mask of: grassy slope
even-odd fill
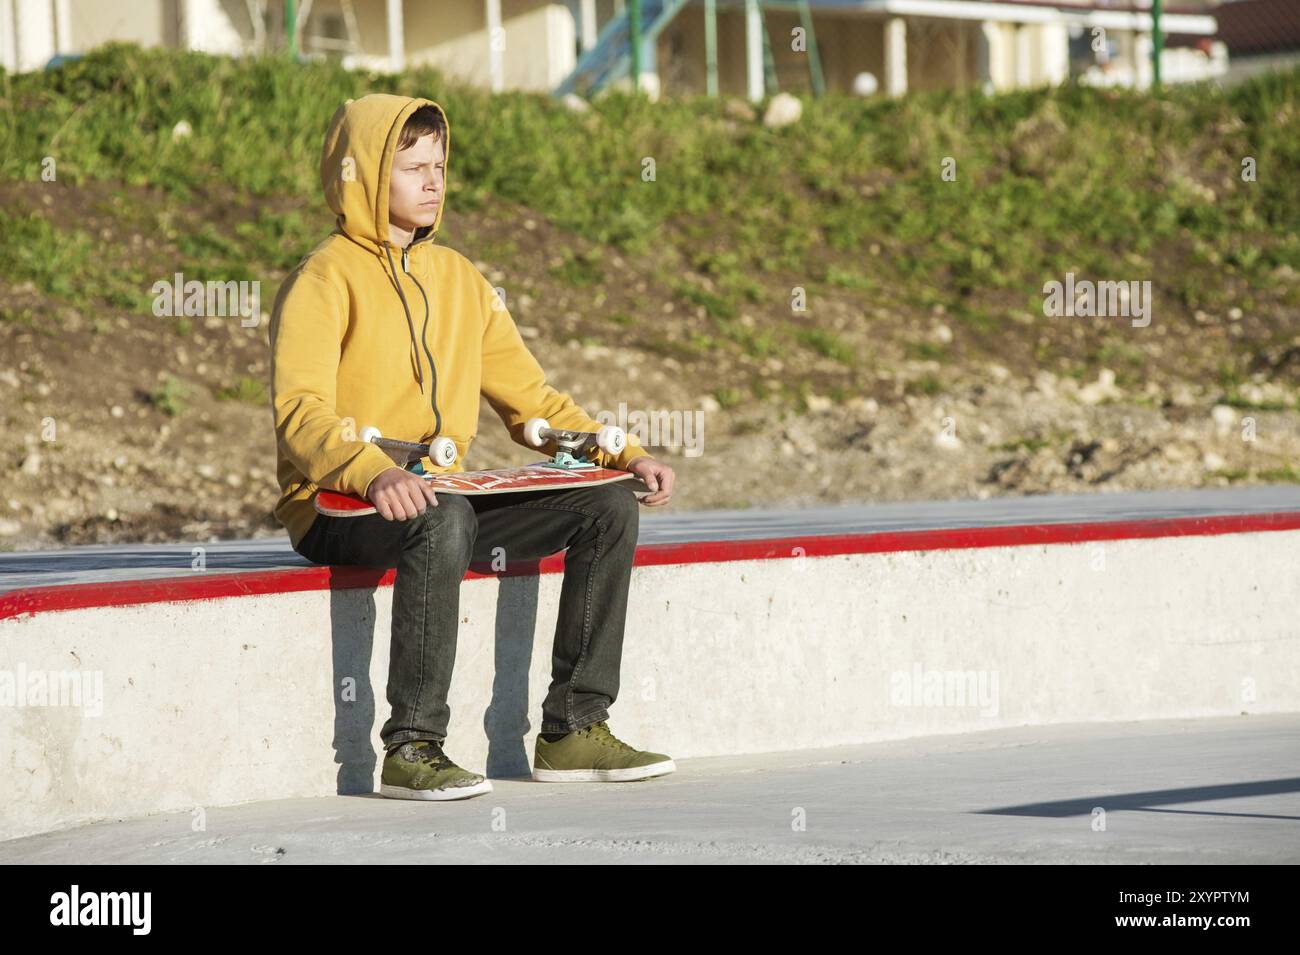
[[[698,99],[657,104],[611,95],[579,115],[540,95],[496,95],[449,86],[434,72],[377,77],[273,59],[243,61],[117,45],[50,72],[0,79],[0,330],[36,333],[39,369],[54,385],[129,354],[147,406],[168,419],[211,406],[202,394],[265,414],[265,345],[226,330],[178,318],[163,341],[149,312],[149,286],[182,270],[188,277],[261,279],[267,305],[277,283],[331,226],[317,183],[320,138],[340,102],[376,90],[435,97],[449,112],[453,135],[445,241],[504,270],[492,280],[537,301],[527,322],[540,325],[539,347],[568,340],[636,349],[646,365],[666,365],[687,396],[708,393],[740,412],[755,399],[798,410],[867,395],[888,403],[982,387],[995,363],[1023,383],[1045,370],[1085,381],[1110,367],[1130,403],[1160,411],[1180,385],[1241,408],[1292,410],[1300,387],[1300,72],[1264,78],[1230,90],[1176,88],[1164,97],[1069,87],[988,97],[975,93],[916,94],[897,102],[830,97],[805,103],[802,122],[778,131],[763,128],[742,104]],[[1131,329],[1123,319],[1047,319],[1042,312],[1042,285],[1069,272],[1093,279],[1154,281],[1157,314],[1150,329]],[[172,356],[185,352],[207,363],[206,382]],[[40,180],[45,158],[56,162],[59,189]],[[1258,165],[1257,182],[1241,180],[1244,157]],[[956,160],[957,181],[940,176],[946,157]],[[763,426],[761,418],[732,425],[734,433]],[[807,295],[807,310],[790,307],[798,288]],[[654,159],[654,181],[643,179],[646,158]],[[182,120],[193,134],[172,135]]]
[[[703,307],[711,324],[687,348],[735,347],[752,354],[807,348],[851,367],[865,357],[860,338],[877,306],[944,311],[996,355],[1010,312],[1040,310],[1042,283],[1072,270],[1082,277],[1155,279],[1159,301],[1181,312],[1298,302],[1288,268],[1300,268],[1300,74],[1258,81],[1229,91],[1177,90],[1167,100],[1123,92],[1067,88],[988,97],[973,93],[921,94],[896,102],[829,97],[808,103],[801,124],[777,131],[731,118],[723,105],[703,99],[660,104],[610,97],[587,116],[573,114],[543,96],[487,96],[446,86],[435,73],[374,77],[271,59],[248,62],[120,47],[106,49],[55,71],[5,79],[0,128],[0,178],[37,180],[43,156],[55,156],[60,179],[158,186],[183,203],[267,203],[253,216],[174,235],[183,263],[210,278],[276,278],[319,238],[319,221],[301,209],[319,205],[318,150],[323,127],[340,101],[375,89],[429,95],[444,103],[453,121],[450,201],[463,213],[499,197],[526,205],[559,227],[633,256],[674,235],[694,277],[674,280],[679,299]],[[0,264],[9,276],[35,281],[43,292],[132,309],[155,276],[103,257],[85,233],[8,212],[0,239]],[[810,290],[850,289],[864,305],[861,328],[830,329],[789,308],[770,310],[758,329],[735,322],[745,305],[766,302],[785,283]],[[600,250],[570,261],[563,276],[576,284],[601,280]],[[1241,159],[1257,161],[1258,182],[1240,181]],[[957,160],[956,183],[939,175],[944,156]],[[643,158],[655,159],[655,182],[642,181]],[[193,136],[174,141],[173,126],[191,123]]]

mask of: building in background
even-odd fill
[[[0,63],[9,71],[41,69],[57,56],[78,55],[111,40],[235,55],[285,48],[290,8],[297,47],[305,57],[334,57],[349,67],[394,71],[417,65],[432,65],[453,79],[493,89],[552,90],[573,68],[576,58],[575,13],[564,3],[551,0],[298,0],[290,6],[280,0],[0,0]]]
[[[1219,26],[1218,38],[1226,45],[1230,59],[1228,81],[1235,82],[1269,70],[1296,68],[1300,63],[1300,0],[1230,0],[1215,10]]]
[[[1152,82],[1152,22],[1148,0],[1121,3],[1036,0],[768,0],[714,0],[716,90],[755,99],[779,89],[806,90],[818,85],[842,92],[879,90],[892,96],[916,89],[979,87],[991,91],[1057,84],[1073,78],[1092,83],[1146,87]],[[670,95],[706,92],[712,85],[707,74],[708,8],[705,0],[643,0],[641,9],[655,13],[642,44],[641,86]],[[1171,82],[1208,79],[1227,72],[1227,50],[1213,41],[1217,26],[1208,4],[1191,0],[1191,4],[1166,6],[1163,30],[1206,39],[1206,49],[1167,50],[1162,58],[1163,75]],[[629,56],[626,30],[610,30],[592,52],[585,54],[560,91],[580,91],[626,80]]]
[[[1060,83],[1075,77],[1083,82],[1145,87],[1152,81],[1150,0],[725,0],[641,0],[640,86],[654,96],[712,92],[757,98],[780,89],[902,93],[915,89],[978,87],[993,91]],[[588,95],[632,82],[628,0],[294,0],[0,0],[0,62],[12,72],[42,68],[59,56],[76,55],[112,40],[238,55],[286,47],[290,31],[302,57],[337,59],[349,67],[386,70],[429,64],[451,79],[495,90],[514,89]],[[1175,38],[1161,60],[1170,83],[1220,77],[1228,71],[1228,48],[1217,39],[1214,0],[1171,0],[1163,28]],[[1238,0],[1234,7],[1256,3],[1296,9],[1300,0]]]

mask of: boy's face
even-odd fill
[[[442,140],[431,133],[420,138],[408,148],[395,152],[390,178],[389,215],[391,223],[401,229],[410,232],[420,227],[433,225],[444,194],[445,156]]]

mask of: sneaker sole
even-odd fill
[[[445,801],[463,799],[489,792],[493,789],[491,782],[485,779],[483,782],[470,786],[420,790],[387,784],[381,784],[380,795],[390,798],[431,801]]]
[[[586,769],[564,770],[543,769],[533,768],[532,779],[539,782],[619,782],[634,781],[664,775],[675,771],[675,762],[669,760],[643,766],[604,770]]]

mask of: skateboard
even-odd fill
[[[612,454],[619,454],[626,446],[626,433],[619,427],[606,426],[593,433],[551,428],[545,419],[535,418],[527,422],[523,436],[530,446],[540,448],[550,441],[557,449],[551,459],[522,466],[488,470],[432,473],[424,471],[420,459],[426,456],[436,464],[446,467],[456,462],[456,444],[449,438],[441,437],[427,443],[401,441],[383,437],[377,428],[367,427],[361,432],[361,440],[378,445],[398,465],[419,475],[438,493],[469,495],[499,494],[585,487],[630,480],[632,489],[640,495],[649,494],[649,489],[630,472],[600,467],[589,460],[589,455],[596,449]],[[357,517],[376,513],[375,505],[360,496],[322,488],[315,494],[314,505],[317,512],[330,517]]]

